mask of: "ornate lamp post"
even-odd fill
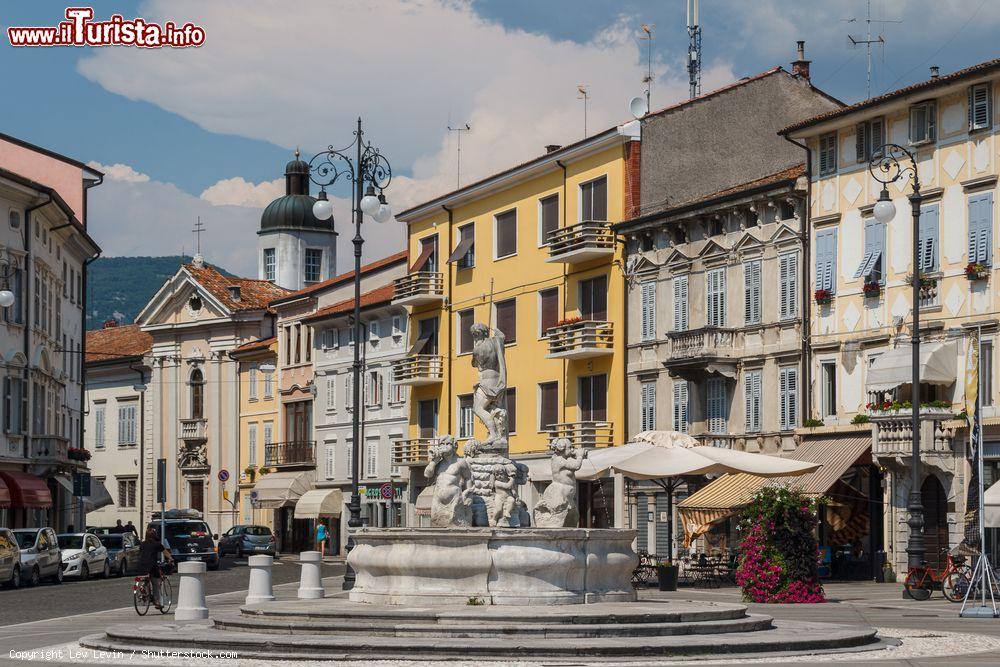
[[[360,116],[352,143],[341,149],[336,149],[332,146],[314,156],[310,161],[310,180],[321,188],[313,208],[314,217],[321,220],[332,219],[332,205],[327,198],[326,189],[339,181],[352,184],[352,212],[355,224],[354,249],[354,304],[353,317],[354,353],[353,364],[352,467],[351,474],[352,492],[348,507],[350,516],[348,521],[349,533],[346,549],[348,553],[355,547],[354,531],[362,526],[359,487],[362,368],[360,351],[363,339],[360,312],[362,246],[364,242],[361,232],[364,215],[368,215],[378,222],[386,222],[392,218],[392,213],[383,193],[392,177],[390,164],[380,150],[365,140]],[[355,576],[353,569],[348,565],[343,586],[346,591],[354,587]],[[352,148],[356,151],[353,161],[349,154]]]
[[[889,143],[875,151],[869,165],[869,170],[873,177],[883,185],[880,196],[873,209],[873,216],[884,225],[895,217],[896,209],[889,196],[887,185],[903,178],[912,178],[912,191],[908,198],[911,204],[912,220],[912,269],[911,273],[912,303],[912,332],[911,336],[912,358],[911,426],[912,434],[911,473],[911,488],[907,505],[909,534],[906,550],[908,557],[908,568],[921,567],[925,551],[923,531],[924,523],[924,511],[920,486],[920,317],[920,284],[919,227],[922,198],[918,173],[913,153],[898,145]],[[904,158],[909,164],[903,163]]]

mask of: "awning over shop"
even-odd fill
[[[912,381],[912,351],[909,344],[903,344],[875,358],[867,376],[867,391],[887,391]],[[924,343],[920,347],[920,379],[922,383],[938,385],[950,385],[956,381],[957,373],[957,359],[952,343]]]
[[[9,490],[2,478],[0,478],[0,508],[10,507],[11,503],[11,495]]]
[[[415,502],[415,513],[419,515],[429,515],[431,511],[431,505],[434,492],[434,486],[428,486],[421,491],[418,495]]]
[[[0,476],[9,491],[12,507],[31,508],[43,509],[52,507],[53,503],[50,490],[44,480],[37,476],[22,472],[12,471],[0,471]]]
[[[295,505],[294,519],[317,519],[321,517],[337,517],[341,515],[344,504],[342,491],[338,489],[312,489],[303,494]]]
[[[996,528],[1000,526],[1000,482],[996,482],[984,491],[984,522],[986,527]]]
[[[551,457],[543,457],[545,458],[523,459],[519,459],[518,462],[526,466],[528,478],[529,482],[546,482],[551,481],[552,477],[551,468]]]
[[[292,505],[312,487],[314,476],[314,471],[308,470],[306,471],[282,471],[269,473],[258,479],[251,492],[251,501],[256,508],[265,509],[277,509]]]
[[[859,462],[866,463],[870,461],[871,437],[844,438],[835,436],[804,441],[798,448],[783,458],[823,464],[815,471],[799,477],[782,477],[769,479],[744,473],[726,475],[710,483],[681,502],[678,507],[685,534],[686,543],[710,530],[713,525],[731,516],[748,503],[755,493],[766,485],[787,485],[797,487],[811,495],[822,495],[830,491],[848,469]]]
[[[113,504],[114,500],[105,485],[103,481],[95,477],[91,477],[91,493],[83,498],[84,511],[89,512],[94,511]],[[56,481],[66,490],[67,496],[75,499],[72,479],[63,477],[55,477]]]

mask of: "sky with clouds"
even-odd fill
[[[356,117],[364,117],[366,134],[390,157],[395,175],[387,195],[397,211],[455,187],[455,135],[446,126],[469,123],[473,131],[462,136],[462,181],[466,183],[539,154],[545,144],[564,144],[584,137],[583,110],[576,86],[588,85],[588,129],[592,132],[628,120],[627,100],[643,92],[647,44],[638,40],[640,23],[654,23],[652,107],[662,107],[687,97],[685,0],[368,0],[362,3],[333,0],[183,0],[93,1],[97,19],[116,13],[156,21],[194,22],[206,28],[206,45],[192,49],[78,48],[14,49],[0,39],[0,66],[7,91],[20,91],[0,105],[0,130],[93,164],[107,173],[106,183],[92,192],[89,227],[107,255],[162,255],[194,250],[193,225],[198,216],[207,226],[202,249],[208,259],[240,274],[254,274],[257,226],[262,207],[283,191],[282,169],[297,146],[308,156],[326,147],[349,144]],[[866,50],[848,46],[848,35],[864,35],[866,0],[702,0],[704,91],[792,60],[796,39],[805,39],[814,84],[850,103],[866,95]],[[871,0],[874,33],[887,41],[873,50],[873,95],[925,79],[930,64],[946,72],[999,56],[993,45],[1000,14],[998,0]],[[56,25],[66,4],[39,0],[0,7],[0,25]],[[402,248],[403,225],[366,223],[367,260]],[[340,232],[339,267],[349,267],[347,190],[333,193]]]

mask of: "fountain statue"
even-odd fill
[[[541,528],[577,527],[579,523],[578,499],[576,473],[581,467],[587,452],[583,449],[574,449],[567,438],[559,438],[550,443],[549,448],[552,452],[551,465],[552,480],[534,509],[534,525]]]
[[[473,413],[486,427],[488,435],[486,441],[482,443],[484,450],[507,453],[508,430],[506,402],[506,389],[507,377],[505,355],[505,335],[497,329],[492,330],[494,336],[490,336],[490,327],[477,322],[471,326],[470,331],[473,341],[472,364],[479,372],[479,381],[474,385],[473,404]]]
[[[472,487],[472,472],[467,460],[459,457],[457,453],[457,441],[451,436],[444,436],[430,449],[430,460],[425,468],[424,474],[429,479],[433,479],[435,484],[431,508],[431,524],[436,527],[465,526],[471,525]]]

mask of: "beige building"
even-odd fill
[[[987,462],[986,485],[996,480],[1000,438],[994,362],[1000,300],[996,288],[996,193],[999,152],[996,107],[1000,62],[995,60],[916,84],[788,127],[783,131],[790,139],[807,145],[810,153],[810,285],[826,291],[823,301],[811,307],[810,413],[834,429],[849,429],[851,421],[871,421],[857,428],[871,429],[875,462],[889,470],[885,487],[885,544],[897,572],[905,572],[911,442],[909,409],[893,403],[920,399],[923,413],[920,437],[926,561],[942,565],[942,551],[961,540],[968,474],[965,421],[952,418],[964,404],[963,360],[973,331],[981,326],[984,333],[981,383]],[[869,173],[869,158],[887,141],[913,152],[923,194],[919,239],[913,239],[909,196],[913,181],[907,176],[887,186],[897,214],[887,225],[876,221],[871,212],[883,186]],[[911,277],[916,270],[923,276],[920,310],[924,381],[917,392],[910,385]],[[919,243],[920,265],[912,266],[913,242]]]

